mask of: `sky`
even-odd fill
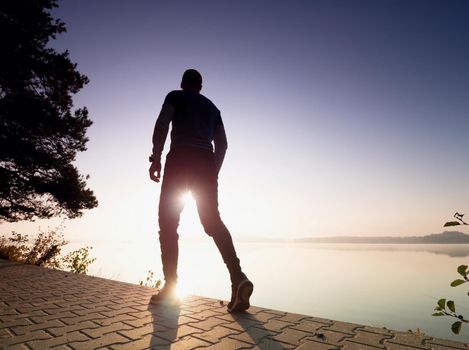
[[[88,150],[77,156],[76,164],[83,174],[90,174],[89,185],[99,199],[99,207],[84,213],[82,218],[64,221],[65,233],[71,241],[155,239],[157,232],[157,207],[160,185],[149,180],[148,172],[153,126],[166,94],[178,88],[183,71],[193,67],[201,72],[204,80],[202,93],[213,101],[221,111],[228,139],[229,147],[219,179],[219,196],[221,216],[235,238],[248,235],[282,238],[341,235],[421,235],[443,231],[442,224],[455,213],[469,210],[469,1],[368,0],[224,1],[61,1],[52,14],[66,23],[67,31],[49,44],[60,51],[68,50],[79,71],[89,77],[90,83],[74,97],[75,107],[86,106],[94,123],[89,129]],[[181,232],[189,237],[204,235],[198,220],[193,201],[189,200],[182,217]],[[55,227],[61,218],[30,223],[2,224],[1,232],[14,230],[36,232],[38,228]]]

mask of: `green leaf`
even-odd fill
[[[467,275],[467,270],[468,266],[466,265],[460,265],[457,269],[458,273],[464,277]]]
[[[449,221],[451,222],[446,222],[444,225],[444,227],[454,226],[461,225],[458,221]]]
[[[437,302],[438,306],[442,309],[445,309],[445,306],[446,300],[447,299],[443,298],[437,301],[439,302]]]
[[[439,306],[437,306],[433,309],[436,311],[442,311],[443,309]]]
[[[454,301],[450,300],[448,302],[447,300],[447,305],[449,309],[453,312],[455,312],[455,305]]]
[[[446,315],[442,312],[436,312],[431,315],[433,316],[442,316]]]
[[[451,329],[455,334],[459,334],[462,324],[462,322],[460,321],[456,321],[458,322],[453,323],[451,327]]]
[[[450,287],[455,287],[465,283],[466,281],[461,279],[457,279],[453,281],[452,281],[450,285],[452,286]]]

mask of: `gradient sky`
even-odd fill
[[[94,124],[89,130],[88,152],[78,154],[77,165],[82,172],[91,176],[89,183],[100,203],[98,208],[85,213],[83,218],[65,222],[68,237],[74,239],[107,239],[124,240],[139,237],[153,238],[156,233],[156,210],[160,187],[148,179],[148,160],[154,123],[166,93],[178,88],[183,71],[188,68],[197,68],[204,77],[203,93],[221,110],[230,146],[220,176],[220,207],[223,219],[234,235],[259,235],[291,238],[303,236],[350,235],[420,235],[442,231],[442,225],[456,211],[469,212],[469,1],[332,1],[61,1],[54,15],[66,23],[68,31],[50,44],[59,50],[68,49],[79,70],[92,80],[75,98],[76,106],[87,106]],[[203,234],[193,206],[190,202],[183,215],[182,230],[195,235]],[[2,226],[2,231],[27,229],[33,232],[57,222],[53,220]]]

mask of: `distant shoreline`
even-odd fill
[[[341,243],[364,244],[469,244],[469,235],[461,232],[453,231],[447,231],[442,233],[422,236],[402,237],[389,236],[381,237],[346,236],[328,237],[312,237],[295,239],[293,242],[298,243]]]
[[[446,232],[435,234],[431,234],[423,236],[412,236],[408,237],[390,236],[342,236],[320,237],[306,237],[290,239],[286,238],[278,238],[254,236],[238,236],[236,240],[243,243],[297,243],[301,244],[305,243],[326,244],[469,244],[469,234],[456,231],[444,231]]]

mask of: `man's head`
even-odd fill
[[[184,72],[182,79],[181,86],[182,90],[194,90],[198,92],[201,90],[202,86],[202,77],[200,73],[197,70],[193,69],[189,69]]]

